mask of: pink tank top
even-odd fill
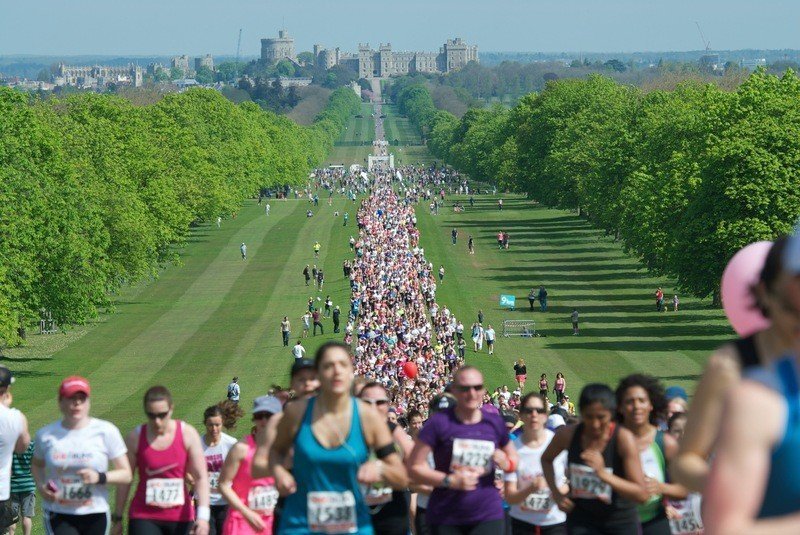
[[[256,444],[253,435],[247,435],[245,439],[248,450],[246,455],[242,460],[232,482],[232,489],[245,505],[252,509],[258,509],[265,524],[264,533],[272,533],[273,515],[278,496],[273,477],[266,477],[253,479],[251,475],[252,460],[256,449]],[[240,512],[230,506],[226,520],[226,526],[240,525],[244,519]],[[226,531],[226,533],[235,533],[235,531]]]
[[[188,455],[183,438],[183,422],[175,419],[176,427],[175,434],[172,444],[164,450],[155,450],[148,441],[146,424],[140,428],[136,460],[136,465],[139,475],[139,480],[129,513],[130,518],[135,518],[171,522],[189,522],[194,520],[192,500],[185,482],[186,467]]]

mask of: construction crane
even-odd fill
[[[700,25],[698,21],[694,21],[698,29],[700,36],[705,48],[705,52],[708,53],[710,49],[710,42],[706,40],[703,33]]]
[[[240,49],[241,43],[242,29],[240,28],[238,36],[235,64],[234,77],[234,82],[238,81],[238,70],[240,58]]]

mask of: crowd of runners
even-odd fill
[[[668,535],[791,533],[800,532],[800,393],[796,355],[800,355],[800,237],[775,241],[753,292],[759,310],[772,321],[768,328],[725,345],[713,353],[689,409],[686,393],[641,373],[623,377],[617,385],[588,384],[572,403],[565,375],[542,376],[525,390],[528,369],[522,358],[515,363],[516,390],[490,388],[477,368],[464,364],[465,326],[436,298],[437,272],[420,247],[414,206],[466,185],[438,171],[407,168],[398,173],[376,173],[369,183],[359,174],[348,182],[343,174],[322,174],[328,188],[348,196],[367,193],[356,214],[358,234],[351,242],[354,257],[346,273],[352,296],[343,340],[324,343],[310,360],[298,341],[288,389],[274,387],[247,407],[247,424],[236,377],[226,399],[195,416],[203,429],[173,417],[176,408],[168,387],[149,387],[142,399],[142,424],[123,433],[111,422],[91,417],[92,387],[84,377],[65,377],[57,391],[59,417],[33,434],[13,401],[14,373],[0,365],[0,528],[30,534],[36,499],[40,499],[45,532],[56,534],[294,534],[573,534]]]

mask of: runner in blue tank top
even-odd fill
[[[386,423],[375,410],[350,396],[354,371],[348,346],[338,342],[329,342],[320,347],[316,355],[315,364],[320,380],[320,394],[315,398],[288,404],[279,425],[270,456],[270,467],[274,473],[277,487],[282,495],[288,495],[278,532],[291,535],[355,533],[369,535],[373,532],[368,508],[358,485],[382,482],[399,489],[407,487],[408,479]],[[368,461],[370,449],[374,451],[378,460]],[[292,448],[294,453],[291,465],[287,455]]]

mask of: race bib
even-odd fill
[[[390,502],[392,498],[392,488],[379,484],[377,485],[368,485],[363,488],[363,491],[365,502],[368,506],[382,505]]]
[[[252,510],[267,515],[271,515],[276,507],[279,495],[274,486],[257,486],[250,489],[248,495],[248,507]]]
[[[93,485],[87,484],[83,482],[81,476],[74,475],[60,475],[57,481],[58,491],[58,502],[70,506],[78,506],[90,503],[92,499],[92,495]]]
[[[148,479],[146,485],[145,503],[149,506],[163,508],[169,508],[181,506],[185,503],[184,490],[184,483],[183,479],[174,478],[168,479],[158,479]]]
[[[528,512],[537,513],[548,513],[552,508],[554,502],[549,491],[545,490],[543,491],[533,492],[527,496],[521,505],[521,509]]]
[[[597,499],[605,503],[611,503],[612,499],[612,491],[611,486],[600,479],[594,470],[584,464],[569,464],[570,478],[571,497],[579,499]],[[605,470],[608,474],[613,472],[612,468],[606,467]]]
[[[465,468],[470,468],[479,469],[483,473],[488,472],[492,461],[492,456],[495,450],[495,446],[493,441],[456,438],[453,443],[452,456],[450,467],[450,472]]]
[[[310,532],[318,532],[330,534],[349,533],[356,533],[358,529],[356,517],[355,498],[351,491],[338,492],[324,491],[308,492],[307,498],[308,524]]]
[[[692,505],[692,501],[689,499],[678,501],[669,501],[670,505],[675,509],[679,516],[670,520],[670,530],[673,535],[703,535],[704,531],[704,526],[702,520],[699,515],[697,510]]]

